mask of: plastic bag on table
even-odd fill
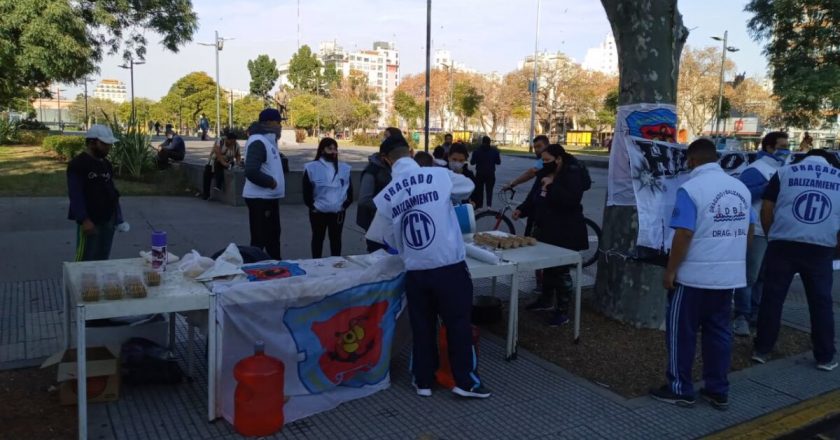
[[[215,263],[213,259],[201,256],[197,251],[193,250],[191,252],[183,256],[177,268],[184,272],[184,275],[190,278],[196,278],[210,268],[212,268]]]

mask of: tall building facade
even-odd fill
[[[618,75],[618,55],[615,40],[611,32],[605,38],[603,42],[598,47],[589,49],[582,64],[583,69],[595,71],[611,75]]]
[[[124,103],[127,99],[127,93],[125,84],[118,80],[110,79],[103,79],[96,87],[93,93],[93,97],[96,98],[108,100],[118,103]]]
[[[334,42],[319,54],[324,62],[334,62],[337,70],[341,71],[343,76],[347,77],[354,71],[363,73],[367,78],[369,87],[377,94],[377,105],[379,112],[378,127],[386,127],[391,112],[393,95],[400,82],[400,68],[399,53],[393,43],[379,41],[373,43],[373,48],[369,50],[362,50],[346,53]]]

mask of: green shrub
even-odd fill
[[[14,122],[10,121],[4,117],[0,117],[0,145],[14,144],[19,142],[19,123],[15,121]]]
[[[377,146],[382,142],[377,135],[373,135],[365,133],[357,133],[352,135],[352,141],[354,145],[361,146]]]
[[[83,136],[74,136],[54,135],[44,137],[42,144],[42,148],[46,151],[53,152],[64,160],[68,160],[85,150],[85,140]]]
[[[20,130],[43,130],[45,131],[49,130],[47,126],[41,122],[37,120],[33,119],[28,119],[20,121]]]
[[[154,150],[151,145],[151,137],[141,131],[137,125],[130,125],[124,130],[116,121],[116,117],[114,117],[111,127],[114,134],[119,141],[112,146],[109,157],[115,169],[116,175],[125,177],[140,178],[147,172],[153,169],[154,165]]]
[[[18,133],[18,143],[25,145],[42,145],[45,138],[53,133],[48,130],[37,130],[25,129],[21,128]]]

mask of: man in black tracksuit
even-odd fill
[[[501,164],[500,154],[497,148],[492,148],[490,137],[484,136],[480,147],[473,152],[470,164],[474,165],[476,170],[476,189],[474,193],[474,200],[476,204],[476,208],[482,208],[485,194],[488,208],[492,206],[492,198],[496,177],[496,166]]]

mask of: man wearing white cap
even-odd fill
[[[86,134],[86,151],[79,154],[70,161],[67,170],[68,193],[70,200],[68,218],[77,222],[77,241],[75,261],[93,261],[109,259],[115,229],[126,233],[130,226],[123,221],[119,200],[120,195],[113,182],[114,173],[112,165],[106,158],[112,145],[117,141],[109,127],[97,124],[92,126]]]

